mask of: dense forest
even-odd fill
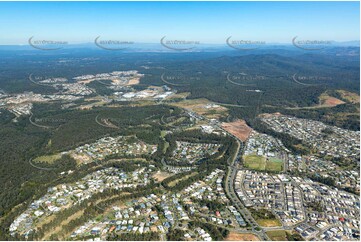
[[[51,121],[52,129],[47,129],[41,128],[33,125],[29,122],[28,117],[21,118],[15,123],[10,120],[14,117],[11,113],[6,112],[2,115],[0,120],[1,124],[0,135],[2,137],[0,145],[0,177],[3,187],[0,192],[0,216],[4,218],[4,216],[8,215],[13,207],[21,203],[28,202],[37,196],[45,192],[47,187],[51,185],[55,180],[61,179],[60,172],[70,170],[74,170],[76,162],[65,155],[58,161],[53,164],[40,164],[44,169],[38,169],[32,166],[29,162],[32,158],[46,154],[51,154],[71,149],[83,144],[93,142],[98,139],[105,136],[128,135],[134,135],[139,139],[151,144],[158,144],[160,141],[160,133],[162,129],[168,129],[159,121],[162,116],[168,114],[170,109],[175,110],[175,108],[163,105],[153,106],[109,108],[100,108],[89,110],[73,110],[65,111],[57,108],[57,104],[44,104],[42,105],[35,105],[33,112],[35,117],[40,117],[47,122]],[[107,128],[96,123],[95,119],[99,114],[99,117],[110,118],[115,122],[119,129]],[[51,170],[46,170],[46,168],[51,168]],[[154,156],[161,155],[156,153]],[[61,121],[58,123],[53,121]]]

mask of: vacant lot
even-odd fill
[[[320,101],[320,105],[324,107],[332,107],[342,104],[346,103],[345,102],[341,100],[334,97],[330,96],[327,94],[323,94],[319,97]]]
[[[268,231],[266,232],[268,236],[269,236],[271,240],[276,241],[288,241],[286,234],[286,231],[284,230],[275,230],[273,231]]]
[[[277,227],[282,226],[282,225],[278,218],[270,211],[266,209],[254,209],[250,208],[250,211],[252,215],[258,224],[262,227]]]
[[[153,178],[157,180],[159,182],[160,182],[169,177],[173,175],[172,173],[164,172],[158,171],[160,172],[156,172],[153,176]]]
[[[231,231],[227,237],[226,236],[225,241],[260,241],[260,240],[256,235],[248,233],[239,233]]]
[[[253,129],[249,127],[244,120],[237,120],[237,121],[226,123],[222,123],[222,127],[229,132],[244,142],[245,141],[247,140],[252,130]]]
[[[193,99],[185,100],[175,103],[170,104],[181,108],[182,108],[191,110],[201,115],[203,115],[209,118],[219,119],[220,118],[228,115],[228,109],[222,106],[216,104],[204,98],[200,98],[202,99]]]
[[[355,103],[359,103],[360,101],[360,96],[358,94],[350,92],[343,90],[338,90],[338,92],[342,97],[342,99],[349,101],[347,102]]]
[[[278,227],[282,225],[278,219],[256,219],[256,222],[262,227]]]
[[[283,170],[283,161],[279,159],[275,158],[272,158],[266,159],[266,157],[255,155],[247,155],[243,157],[245,167],[251,169],[261,171],[273,171],[278,172]]]

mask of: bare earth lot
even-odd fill
[[[210,118],[218,119],[222,117],[227,116],[228,109],[224,107],[212,102],[207,99],[203,98],[199,99],[193,99],[185,100],[175,103],[172,104],[172,105],[190,110],[197,113],[198,114],[206,116],[206,117],[212,119]]]
[[[248,233],[244,233],[230,232],[228,236],[225,239],[225,241],[260,241],[258,237],[256,235]]]
[[[153,176],[153,178],[157,180],[158,182],[162,182],[165,179],[173,175],[172,173],[162,172],[156,172]]]
[[[341,104],[344,104],[345,102],[341,100],[334,97],[330,96],[326,94],[322,94],[320,97],[320,106],[329,107],[334,107]]]
[[[243,141],[246,141],[248,138],[252,130],[253,129],[249,127],[244,120],[238,120],[233,122],[227,123],[222,123],[222,127],[229,132],[238,138]]]

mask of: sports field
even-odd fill
[[[279,159],[275,158],[271,158],[267,159],[266,157],[255,155],[247,155],[243,157],[245,167],[253,170],[264,171],[274,171],[278,172],[283,170],[283,161]]]

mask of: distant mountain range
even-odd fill
[[[192,46],[188,49],[183,50],[171,49],[167,48],[160,43],[133,43],[135,44],[130,44],[122,50],[117,51],[132,52],[210,52],[215,51],[238,50],[232,48],[225,43],[223,44],[202,44],[202,43]],[[262,45],[257,46],[254,48],[249,50],[245,50],[239,49],[239,51],[254,51],[255,49],[259,50],[274,49],[290,49],[288,48],[297,49],[290,43],[267,43]],[[331,41],[331,44],[327,48],[327,49],[335,47],[360,47],[360,40],[355,40],[353,41],[347,41],[343,42]],[[83,43],[79,44],[67,44],[62,46],[62,49],[85,48],[90,49],[102,49],[94,43]],[[35,50],[32,46],[25,44],[23,45],[0,45],[0,50]]]

